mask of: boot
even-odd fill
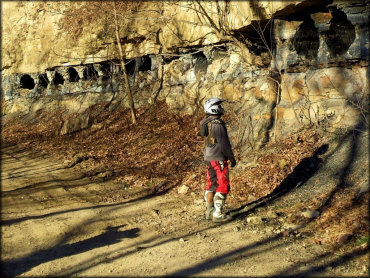
[[[213,200],[214,196],[214,192],[210,191],[206,191],[205,193],[206,209],[206,220],[212,220],[212,216],[214,211],[214,204]]]
[[[214,205],[215,209],[213,213],[213,222],[224,222],[229,221],[233,218],[231,216],[227,215],[223,212],[223,208],[225,203],[226,196],[225,195],[218,192],[217,191],[214,197]]]

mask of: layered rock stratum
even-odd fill
[[[287,134],[306,124],[323,124],[332,130],[362,126],[366,122],[368,93],[368,78],[369,36],[368,23],[369,1],[327,1],[233,1],[217,6],[217,2],[207,2],[200,7],[194,1],[166,2],[145,2],[130,22],[129,28],[122,28],[122,41],[135,102],[137,106],[149,104],[159,99],[165,100],[171,107],[181,113],[194,114],[202,110],[202,103],[207,97],[218,96],[227,100],[226,109],[236,114],[240,120],[234,127],[244,126],[249,128],[249,137],[241,135],[238,144],[258,147],[273,136]],[[115,102],[118,92],[124,92],[118,53],[114,47],[114,39],[105,32],[108,27],[99,21],[81,26],[81,32],[77,38],[67,31],[66,20],[71,7],[69,2],[50,1],[12,2],[2,2],[2,116],[4,120],[15,116],[31,114],[41,110],[49,111],[62,110],[69,114],[73,113],[82,114],[94,104]],[[62,133],[69,133],[88,126],[94,120],[81,117],[81,125],[68,123],[73,129],[62,127]]]

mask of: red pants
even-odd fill
[[[208,168],[207,171],[207,184],[206,191],[219,192],[223,194],[227,194],[230,190],[229,177],[229,170],[227,161],[223,161],[223,165],[218,161],[207,161]]]

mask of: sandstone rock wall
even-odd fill
[[[127,43],[127,69],[133,89],[135,101],[138,106],[153,102],[155,98],[162,99],[178,112],[194,114],[202,110],[202,104],[207,97],[218,96],[227,99],[226,110],[236,115],[238,120],[230,123],[234,142],[241,153],[259,147],[277,132],[279,136],[291,132],[305,124],[317,124],[328,122],[330,128],[353,127],[367,116],[369,39],[368,23],[369,1],[233,1],[225,14],[228,27],[240,41],[247,38],[246,51],[242,52],[238,43],[218,34],[204,20],[198,21],[193,9],[189,9],[190,2],[169,3],[161,6],[161,16],[155,15],[147,16],[156,23],[151,25],[141,19],[133,23],[131,37],[143,37],[138,45]],[[3,6],[3,14],[10,20],[3,24],[4,43],[2,65],[2,112],[3,118],[45,110],[50,111],[62,109],[68,112],[81,114],[95,104],[113,102],[124,89],[120,66],[113,51],[110,57],[105,46],[97,52],[86,46],[89,36],[99,41],[93,27],[85,30],[77,42],[71,41],[60,25],[62,14],[51,14],[50,10],[62,11],[65,7],[62,2],[7,2]],[[212,18],[217,19],[217,8],[213,2],[208,2],[204,7]],[[81,120],[85,128],[91,120]],[[258,33],[257,26],[265,30],[264,34]],[[73,122],[71,132],[79,128]],[[66,126],[62,133],[69,133]],[[82,57],[79,61],[72,57]],[[24,16],[19,15],[24,10]]]
[[[102,32],[105,27],[95,22],[83,27],[81,34],[76,41],[72,39],[72,34],[67,34],[63,19],[67,16],[66,12],[71,5],[70,1],[3,1],[1,5],[2,9],[2,71],[5,75],[15,73],[30,73],[43,72],[49,68],[65,64],[74,65],[98,62],[119,57],[111,45],[112,38],[106,38]],[[204,45],[217,42],[221,39],[210,32],[209,24],[200,23],[197,13],[193,10],[192,1],[175,1],[159,2],[147,1],[141,9],[136,18],[130,22],[130,28],[121,34],[129,39],[142,37],[137,44],[127,42],[125,46],[129,58],[141,56],[148,54],[156,54],[160,52],[170,53],[178,48],[193,45]],[[279,10],[298,5],[303,1],[231,1],[229,10],[225,14],[230,29],[237,29],[247,25],[254,19],[259,19],[261,13],[269,17]],[[217,12],[215,3],[211,1],[204,4],[209,15],[217,21]],[[108,20],[108,24],[112,24],[113,13]]]

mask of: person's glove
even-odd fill
[[[236,166],[236,161],[234,157],[233,157],[229,159],[231,164],[231,166],[232,168]]]

